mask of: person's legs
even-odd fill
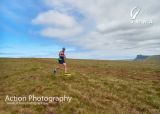
[[[59,68],[60,70],[60,65],[58,64],[59,65],[55,67],[56,72]]]
[[[59,70],[63,70],[66,75],[68,68],[67,70],[67,65],[63,59],[62,59],[60,60],[59,61],[59,65],[54,69],[54,73],[58,72],[56,71]],[[62,67],[63,64],[63,69]]]
[[[59,63],[58,66],[57,65],[54,69],[54,73],[58,72],[56,71],[59,70],[63,70],[62,65],[64,65]]]
[[[63,63],[64,67],[64,72],[67,73],[67,64],[65,63]]]

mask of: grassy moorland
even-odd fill
[[[60,71],[57,76],[53,76],[52,71],[53,68],[57,63],[55,59],[1,59],[0,60],[0,114],[159,114],[160,112],[160,63],[153,61],[109,61],[87,60],[67,60],[72,76],[62,76]],[[25,96],[30,94],[48,96],[61,96],[65,95],[73,97],[70,103],[65,102],[46,105],[10,105],[5,103],[4,100],[6,95],[19,96]]]

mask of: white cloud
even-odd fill
[[[136,0],[132,1],[124,0],[117,2],[117,0],[84,0],[78,1],[80,0],[44,0],[46,4],[50,9],[54,9],[54,11],[47,11],[49,12],[39,14],[36,19],[33,20],[34,23],[39,24],[44,24],[49,26],[42,30],[42,35],[49,37],[64,39],[63,41],[72,44],[76,45],[80,47],[85,50],[90,50],[93,52],[88,52],[88,55],[92,56],[93,55],[97,55],[101,57],[102,52],[104,57],[110,56],[135,55],[139,53],[146,54],[160,54],[160,33],[159,35],[160,27],[160,22],[158,21],[160,16],[158,0],[149,1],[151,0],[142,1]],[[148,18],[153,20],[153,24],[131,24],[130,19],[130,12],[132,8],[136,7],[136,6],[142,9],[137,17],[139,19],[144,19]],[[74,11],[75,10],[84,16],[83,23],[76,20],[77,14],[71,15],[69,14]],[[56,26],[62,26],[65,28],[60,28]],[[52,13],[54,12],[58,12],[58,14]],[[55,25],[52,27],[49,25]]]
[[[72,37],[79,34],[80,32],[81,34],[82,29],[81,27],[74,18],[74,17],[71,16],[65,13],[56,11],[57,10],[48,10],[50,11],[43,12],[39,14],[36,18],[32,20],[32,23],[35,24],[43,25],[45,26],[43,30],[41,32],[42,35],[46,37],[52,37],[65,38]]]
[[[68,28],[75,27],[77,24],[73,17],[70,16],[59,12],[52,10],[48,10],[50,11],[40,13],[32,22],[35,24],[39,24],[51,26],[51,25],[54,26],[63,27]]]
[[[79,27],[75,27],[75,29],[71,28],[73,29],[68,28],[66,29],[60,29],[49,27],[51,28],[46,28],[42,30],[42,35],[46,37],[50,37],[51,38],[56,37],[66,40],[64,38],[72,37],[80,33],[82,29]]]

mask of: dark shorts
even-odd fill
[[[59,58],[58,60],[59,64],[61,64],[65,63],[65,62],[64,58]]]

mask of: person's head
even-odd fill
[[[64,48],[62,48],[63,53],[66,49]]]

